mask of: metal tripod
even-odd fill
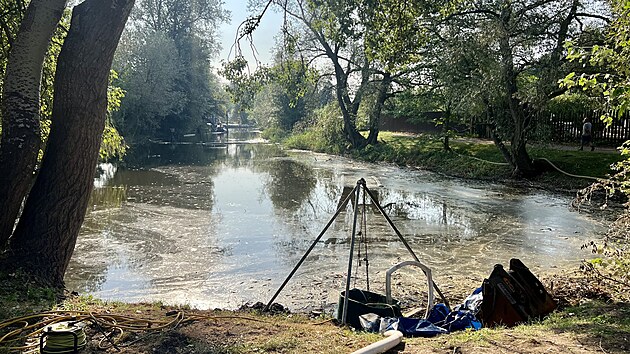
[[[367,188],[365,179],[361,178],[357,182],[355,187],[346,197],[339,206],[337,210],[287,277],[266,305],[264,310],[268,311],[273,302],[277,297],[305,260],[313,249],[335,220],[340,213],[345,209],[350,200],[354,195],[354,213],[348,265],[348,267],[343,308],[342,317],[342,324],[347,324],[347,311],[352,269],[352,265],[357,225],[359,197],[361,190],[370,197],[372,204],[376,206],[380,213],[386,220],[389,225],[396,234],[415,261],[419,263],[419,259],[379,203],[377,199],[371,191]],[[433,286],[441,298],[444,304],[448,307],[450,306],[438,286],[433,281]]]

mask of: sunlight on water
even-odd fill
[[[247,302],[267,301],[336,211],[339,203],[362,177],[421,260],[432,268],[439,284],[447,290],[463,279],[478,285],[495,263],[507,264],[511,257],[521,258],[535,273],[575,266],[580,259],[589,256],[579,248],[585,241],[598,237],[605,229],[601,223],[568,209],[569,198],[539,191],[523,191],[500,185],[451,179],[428,173],[386,165],[365,164],[331,156],[301,152],[284,152],[271,145],[230,145],[222,149],[205,149],[201,146],[163,147],[164,151],[150,151],[142,169],[102,168],[103,176],[95,181],[96,187],[66,279],[68,288],[107,299],[188,304],[202,308],[235,308]],[[277,300],[295,310],[316,307],[330,307],[345,284],[353,212],[349,207],[340,214]],[[411,258],[383,218],[367,204],[365,235],[368,241],[369,275],[372,288],[381,292],[384,287],[384,272],[392,265]],[[355,282],[359,287],[365,284],[365,262],[361,263]],[[397,276],[408,278],[412,284],[422,284],[421,277],[412,271]],[[454,289],[465,294],[471,289]]]

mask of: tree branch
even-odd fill
[[[577,17],[582,17],[593,18],[598,19],[603,21],[607,24],[610,24],[612,20],[608,17],[596,14],[594,14],[578,12],[574,14]]]

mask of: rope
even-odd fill
[[[362,222],[362,226],[361,226],[363,230],[362,235],[362,241],[365,248],[365,255],[364,262],[365,260],[366,280],[366,285],[367,291],[370,291],[369,274],[369,270],[368,247],[368,241],[366,233],[367,233],[367,226],[366,203],[366,194],[364,189],[363,194],[363,203]]]
[[[359,236],[359,243],[357,255],[357,264],[355,272],[355,276],[353,280],[354,287],[356,288],[356,281],[358,277],[359,269],[363,261],[365,262],[366,282],[366,290],[369,291],[370,290],[369,277],[369,267],[367,237],[366,232],[367,234],[366,194],[363,190],[362,199],[362,208],[360,226],[359,232],[357,233]],[[364,249],[364,256],[362,259],[362,246]]]

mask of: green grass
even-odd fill
[[[17,317],[48,310],[56,304],[60,295],[60,290],[38,286],[25,276],[19,273],[13,274],[8,274],[4,272],[0,272],[0,321],[11,318]]]
[[[586,335],[601,337],[609,341],[615,341],[624,338],[619,338],[620,336],[630,340],[630,304],[626,303],[621,303],[611,304],[600,301],[587,301],[579,306],[571,307],[565,309],[561,312],[557,312],[544,321],[542,321],[539,325],[547,329],[559,331],[579,331]]]
[[[354,158],[372,162],[384,161],[406,166],[412,166],[456,177],[486,180],[499,180],[509,178],[512,172],[510,166],[505,164],[504,158],[494,144],[482,141],[464,141],[452,140],[450,144],[452,151],[445,151],[439,138],[428,134],[422,134],[415,136],[399,135],[388,132],[382,132],[379,136],[380,145],[369,146],[363,150],[351,153]],[[610,166],[622,159],[619,153],[607,153],[599,151],[577,151],[577,148],[569,150],[550,146],[533,145],[528,147],[528,151],[534,160],[545,158],[567,173],[575,175],[603,178],[611,173]],[[590,179],[570,177],[548,166],[546,171],[531,180],[542,185],[556,189],[573,190],[586,187],[594,181]]]
[[[508,165],[497,165],[496,163],[503,163],[499,152],[490,145],[463,143],[455,143],[451,144],[453,152],[443,151],[442,142],[430,135],[410,136],[400,136],[385,132],[380,135],[380,144],[366,147],[363,151],[354,152],[352,157],[372,162],[385,161],[407,166],[412,166],[454,176],[466,178],[485,179],[507,178],[511,171]],[[495,163],[487,163],[478,159],[483,159]],[[478,158],[474,159],[467,156]]]
[[[410,166],[456,177],[485,180],[505,180],[510,178],[512,171],[500,152],[492,142],[478,140],[452,139],[450,143],[451,151],[444,151],[440,137],[431,134],[405,135],[382,131],[379,135],[379,144],[357,151],[349,151],[352,158],[372,162],[389,162],[404,166]],[[576,147],[562,148],[546,145],[529,145],[528,150],[530,157],[536,161],[543,157],[568,174],[601,178],[611,175],[611,165],[621,160],[621,155],[615,152],[589,151],[578,151]],[[571,177],[558,171],[539,160],[546,171],[529,181],[553,189],[574,191],[592,184],[593,179]],[[345,150],[338,144],[332,147],[325,144],[328,139],[323,139],[313,132],[309,131],[289,136],[284,142],[286,147],[336,154],[341,154]]]
[[[570,332],[587,341],[593,343],[599,343],[605,350],[624,348],[630,350],[630,304],[626,303],[607,303],[597,300],[583,302],[578,306],[566,308],[561,311],[555,312],[543,321],[525,326],[516,327],[523,331],[531,330],[544,332],[552,331],[556,333],[565,332]]]

